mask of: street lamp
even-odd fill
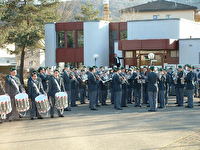
[[[151,61],[150,64],[151,62],[151,67],[152,65],[152,60],[154,59],[154,53],[150,53],[149,52],[148,57]]]
[[[99,57],[99,55],[98,54],[94,54],[93,57],[93,58],[95,61],[95,67],[96,65],[96,61]]]

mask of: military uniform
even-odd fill
[[[14,119],[19,119],[19,114],[16,108],[15,99],[15,95],[16,95],[22,92],[23,90],[23,88],[18,77],[17,76],[13,76],[10,75],[6,76],[5,83],[5,85],[6,93],[10,96],[11,100],[12,110],[10,114],[7,116],[10,118],[8,119],[12,121],[14,117]]]
[[[44,94],[45,94],[45,92],[43,88],[42,83],[38,80],[34,80],[31,78],[28,83],[28,88],[27,90],[29,99],[31,99],[31,109],[30,116],[32,120],[35,116],[36,114],[38,118],[41,118],[41,116],[38,112],[35,102],[35,98],[39,95],[41,94],[39,93]]]
[[[108,79],[108,76],[106,75],[102,75],[101,78],[100,84],[101,98],[101,104],[104,105],[108,105],[106,103],[108,92],[108,81],[107,83]]]
[[[5,93],[5,91],[1,82],[0,80],[0,94],[4,95]]]
[[[166,87],[165,86],[166,78],[164,74],[163,74],[161,75],[160,76],[160,77],[158,81],[158,95],[160,103],[160,107],[158,108],[164,108],[165,106],[165,91]]]
[[[122,85],[122,94],[121,107],[127,107],[127,99],[128,95],[127,97],[128,93],[127,86],[128,86],[126,82],[123,82]],[[126,80],[126,73],[125,72],[121,72],[120,75],[121,77],[122,75],[125,79],[123,80]]]
[[[64,110],[71,110],[70,106],[71,100],[71,84],[73,81],[74,80],[70,77],[70,73],[67,73],[67,71],[64,71],[63,75],[62,75],[65,88],[66,91],[68,95],[68,107]]]
[[[48,92],[50,97],[51,97],[50,101],[51,105],[51,109],[50,111],[52,119],[54,116],[55,98],[55,94],[58,92],[65,92],[65,88],[64,86],[63,79],[60,77],[51,76],[49,80],[49,90]],[[59,110],[58,111],[58,116],[60,117],[64,116],[63,115],[62,116]]]
[[[173,77],[173,72],[168,72],[167,75],[168,73],[169,80],[169,84],[168,89],[169,87],[168,93],[169,91],[169,96],[174,96],[175,94],[175,89]]]
[[[115,97],[114,100],[114,106],[117,110],[121,110],[121,106],[122,92],[122,82],[120,78],[120,75],[117,73],[115,73],[113,77],[113,88]]]
[[[80,78],[76,79],[80,82],[79,83],[80,97],[80,100],[81,104],[85,104],[86,88],[86,82],[88,82],[84,80],[83,75],[80,75]]]
[[[146,82],[147,83],[143,83],[143,92],[142,90],[143,94],[143,102],[144,104],[148,104],[149,103],[148,100],[148,83]],[[148,73],[147,74],[147,70],[146,72],[142,72],[141,75],[141,79],[147,80],[146,79],[146,77]]]
[[[97,88],[98,80],[97,82],[93,73],[89,72],[88,75],[88,86],[89,92],[90,98],[89,96],[90,100],[89,107],[91,110],[97,110],[95,104],[97,97]]]
[[[193,85],[194,79],[194,75],[192,71],[191,71],[188,73],[187,74],[185,78],[186,84],[186,89],[188,101],[188,106],[186,107],[190,108],[193,108],[193,98],[194,84]]]
[[[156,73],[152,71],[153,72],[148,73],[147,78],[148,86],[148,90],[149,98],[150,110],[148,111],[156,111],[157,109],[157,100],[156,102],[157,94],[157,84],[156,86],[158,79],[158,77]],[[150,68],[151,70],[151,67]]]
[[[49,76],[42,73],[38,73],[38,76],[41,80],[43,87],[44,91],[48,92],[47,91],[47,83]]]
[[[135,72],[134,72],[131,78],[132,78],[133,82],[133,88],[135,100],[135,107],[141,106],[141,83],[138,83],[138,79],[136,78],[139,74]]]
[[[130,77],[128,80],[128,86],[127,87],[128,91],[127,98],[127,102],[128,104],[132,104],[132,100],[133,88],[133,79]],[[132,74],[128,74],[131,76],[132,76]]]
[[[177,73],[178,78],[177,79],[176,91],[176,95],[178,106],[183,106],[184,98],[184,84],[181,83],[181,78],[183,78],[183,71],[181,71]]]

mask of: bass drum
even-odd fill
[[[47,113],[50,109],[50,105],[48,99],[46,95],[40,95],[36,97],[35,100],[36,105],[37,109],[40,114],[45,113]]]

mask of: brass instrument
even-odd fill
[[[72,74],[70,75],[73,80],[78,83],[80,82],[76,79],[74,72],[69,72]],[[80,76],[76,76],[79,78],[80,78]]]
[[[118,74],[120,75],[122,80],[122,84],[126,84],[129,85],[129,83],[126,77],[125,78],[122,74]]]
[[[175,70],[172,75],[172,77],[175,85],[176,83],[177,85],[177,70]]]
[[[187,73],[184,69],[183,71],[183,76],[179,79],[181,80],[181,84],[185,84],[185,78],[187,74]]]

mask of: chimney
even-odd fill
[[[104,19],[105,21],[109,21],[110,10],[109,9],[109,0],[103,0],[104,8]]]

